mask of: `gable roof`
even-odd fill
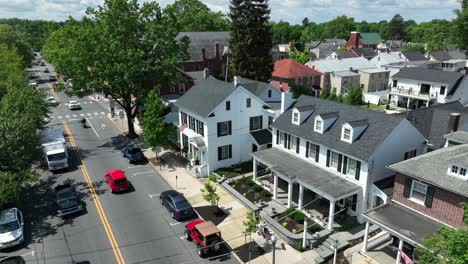
[[[467,59],[467,55],[459,51],[433,51],[429,53],[433,58],[439,61],[445,61],[453,59]]]
[[[218,32],[181,32],[176,36],[176,40],[180,40],[184,37],[188,37],[190,40],[188,51],[190,58],[189,60],[202,60],[202,49],[205,49],[205,55],[207,59],[214,58],[216,57],[216,44],[219,44],[218,56],[223,57],[224,48],[229,46],[230,32],[226,31],[220,31]]]
[[[410,61],[422,61],[426,60],[426,58],[423,53],[422,53],[418,51],[413,51],[409,52],[402,52],[406,59]]]
[[[378,54],[378,55],[371,59],[371,61],[376,63],[380,65],[393,63],[404,62],[405,62],[405,59],[400,56],[399,56],[394,52],[390,53],[384,52],[382,52]]]
[[[264,91],[269,89],[273,90],[277,90],[276,87],[272,86],[271,84],[258,81],[252,80],[245,78],[240,78],[240,85],[256,96],[259,97]]]
[[[381,35],[380,37],[379,33],[374,33],[360,33],[360,38],[361,42],[365,45],[375,45],[379,44],[382,40]]]
[[[448,125],[451,113],[461,113],[459,127],[460,128],[464,125],[468,125],[468,109],[463,106],[459,101],[444,103],[423,108],[416,109],[409,112],[400,114],[401,115],[406,117],[420,132],[428,141],[428,143],[438,148],[442,147],[445,143],[444,135],[448,134]]]
[[[352,51],[358,56],[362,56],[366,58],[371,58],[376,56],[378,54],[371,48],[353,48]]]
[[[278,60],[274,62],[274,70],[271,76],[279,77],[287,79],[299,78],[303,77],[316,76],[320,76],[321,73],[308,67],[293,60],[289,59],[281,59],[283,60]]]
[[[449,147],[436,150],[417,156],[411,159],[400,162],[389,166],[391,169],[414,178],[417,178],[442,188],[459,194],[468,198],[468,181],[459,179],[448,175],[447,171],[450,163],[459,159],[465,164],[468,160],[467,154],[468,150],[468,144],[464,144],[462,145]]]
[[[410,67],[403,68],[397,73],[393,77],[393,79],[402,79],[419,81],[423,81],[436,83],[447,84],[451,84],[455,82],[460,79],[463,75],[457,72],[451,72],[438,70],[422,68]]]
[[[349,71],[351,67],[354,70],[368,69],[377,67],[372,63],[366,59],[361,57],[356,57],[354,58],[341,59],[339,60],[335,59],[323,60],[311,61],[306,64],[307,66],[316,70],[323,73],[330,72]]]
[[[201,80],[189,90],[180,98],[177,100],[176,105],[187,109],[194,113],[199,115],[205,117],[211,113],[215,108],[237,89],[232,83],[228,83],[212,78],[211,78]]]
[[[337,57],[338,58],[343,59],[347,58],[351,58],[358,57],[356,56],[350,52],[348,51],[335,51],[335,53]]]
[[[282,131],[286,132],[317,144],[325,146],[329,148],[364,161],[368,160],[379,146],[400,123],[405,117],[397,115],[388,115],[382,112],[378,112],[370,110],[309,96],[304,95],[298,98],[295,107],[314,106],[314,111],[300,126],[292,124],[292,109],[286,111],[276,119],[272,126]],[[342,125],[350,122],[363,120],[367,118],[368,122],[367,128],[362,135],[351,144],[341,141],[341,137]],[[314,120],[316,116],[330,113],[331,112],[338,112],[336,120],[330,128],[322,134],[314,132]]]

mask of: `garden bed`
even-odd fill
[[[230,186],[247,199],[254,204],[262,202],[267,202],[271,201],[272,194],[267,190],[262,187],[253,181],[253,179],[249,177],[243,177],[230,183]]]
[[[253,171],[253,161],[246,161],[248,162],[244,162],[236,164],[230,167],[222,168],[220,168],[216,171],[215,172],[221,176],[223,176],[227,178],[232,178],[245,174],[249,173]]]
[[[273,217],[278,223],[291,232],[295,234],[299,232],[303,232],[305,214],[293,208],[288,208],[285,212],[278,214]],[[312,234],[323,230],[323,228],[313,222],[309,221],[308,233]]]
[[[359,238],[351,240],[348,241],[350,246],[351,247],[363,242],[364,238],[365,237],[359,237]],[[376,229],[378,230],[375,230],[369,233],[368,237],[369,239],[371,238],[380,232],[381,232],[381,229]]]

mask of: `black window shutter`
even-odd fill
[[[354,194],[352,197],[352,208],[350,208],[354,211],[356,211],[357,201],[357,194]]]
[[[288,137],[288,134],[284,133],[283,132],[284,142],[284,148],[288,148],[288,139],[287,141]]]
[[[429,185],[428,185],[426,193],[425,203],[424,203],[426,207],[431,208],[432,206],[433,199],[434,195],[434,187],[433,187]]]
[[[249,131],[251,131],[253,127],[253,117],[250,117],[249,120]]]
[[[287,136],[288,140],[287,148],[290,149],[291,147],[291,141],[292,137],[289,133]]]
[[[326,165],[328,168],[330,164],[331,152],[330,150],[327,150],[327,156]]]
[[[221,160],[222,158],[222,152],[221,147],[218,147],[218,160]]]
[[[315,161],[318,162],[319,162],[319,157],[320,147],[321,146],[317,145],[314,147],[316,148],[315,157]]]
[[[337,171],[340,172],[341,172],[342,165],[343,155],[341,154],[338,155],[338,160]]]
[[[229,158],[232,158],[232,145],[229,145],[228,150],[229,148]]]
[[[405,184],[403,195],[405,198],[409,198],[410,196],[411,190],[412,180],[411,178],[407,178],[406,177]]]
[[[300,143],[300,138],[298,137],[296,137],[296,153],[299,154],[300,146],[299,147]]]
[[[220,137],[220,133],[221,131],[220,126],[221,128],[221,123],[217,123],[217,136]]]
[[[358,161],[356,163],[356,170],[355,179],[358,180],[360,179],[360,175],[361,163],[362,162]]]
[[[348,158],[347,156],[344,156],[343,163],[342,173],[345,174],[346,174],[347,171],[345,170],[347,170]]]
[[[275,131],[277,132],[276,135],[276,143],[278,146],[279,142],[280,136],[280,131],[279,130]]]
[[[263,127],[263,116],[260,116],[260,124],[259,129],[262,129]]]
[[[231,135],[232,133],[232,121],[229,121],[228,124],[228,135]]]
[[[306,156],[308,159],[309,155],[309,149],[310,145],[309,147],[309,143],[310,142],[306,141]]]

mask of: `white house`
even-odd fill
[[[331,230],[333,227],[335,215],[343,213],[356,217],[359,222],[363,222],[362,213],[368,209],[381,204],[390,198],[381,183],[394,174],[386,166],[422,153],[426,139],[410,122],[400,115],[391,115],[309,96],[301,96],[293,106],[282,114],[273,124],[273,147],[252,153],[254,160],[254,179],[257,180],[257,167],[260,162],[271,169],[273,199],[278,199],[278,188],[287,193],[287,207],[294,207],[293,202],[311,218]],[[318,208],[322,208],[321,215],[314,212]]]
[[[465,91],[468,87],[465,87],[466,82],[463,81],[463,74],[457,72],[453,72],[430,69],[418,68],[403,68],[391,78],[391,89],[390,93],[391,97],[391,104],[409,108],[418,108],[422,106],[428,106],[435,103],[444,103],[451,100],[457,100],[461,99],[466,100],[461,97],[467,97],[466,92],[462,95],[458,95],[455,99],[453,95],[460,93],[459,89]]]
[[[191,161],[192,165],[190,171],[194,176],[204,177],[221,167],[227,167],[251,159],[250,152],[270,147],[272,136],[268,127],[274,120],[280,110],[279,102],[277,100],[281,98],[281,93],[275,88],[267,84],[236,77],[233,83],[229,83],[212,78],[201,80],[176,102],[179,109],[179,120],[180,144],[182,151]]]

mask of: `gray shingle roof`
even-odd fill
[[[369,125],[369,121],[366,119],[362,119],[364,120],[360,120],[348,122],[349,125],[354,128],[358,127],[362,127],[367,126]]]
[[[467,143],[462,145],[454,146],[440,149],[417,156],[411,159],[400,162],[389,166],[393,170],[411,177],[416,178],[437,186],[464,196],[468,198],[468,181],[459,179],[455,177],[451,176],[447,173],[450,161],[457,158],[462,158],[465,165],[468,161],[468,156],[466,155],[468,151],[468,147]],[[459,155],[464,155],[463,157]]]
[[[268,129],[261,129],[263,130],[259,130],[250,132],[250,133],[255,140],[259,145],[271,144],[272,142],[272,135],[270,130]]]
[[[440,61],[445,61],[453,59],[465,59],[467,58],[466,54],[463,53],[459,51],[433,51],[429,54],[437,60]]]
[[[443,138],[448,139],[457,142],[464,143],[462,144],[468,143],[468,132],[464,131],[458,131],[451,133],[443,136],[445,137]]]
[[[355,56],[351,53],[347,51],[337,51],[335,52],[337,57],[342,59],[347,58],[353,58],[357,56]]]
[[[426,60],[426,58],[423,53],[416,51],[412,51],[414,52],[403,52],[404,57],[405,56],[407,60],[412,61],[421,61]]]
[[[313,164],[277,148],[271,148],[251,153],[251,155],[262,162],[264,162],[274,171],[276,171],[291,178],[297,177],[303,183],[314,187],[334,198],[353,192],[360,189],[360,186],[345,179],[331,172],[321,168]]]
[[[223,53],[224,47],[228,47],[229,43],[230,36],[230,32],[224,31],[218,32],[180,32],[176,37],[177,41],[181,39],[185,36],[190,39],[190,43],[188,51],[190,58],[189,60],[202,60],[202,49],[205,48],[205,54],[207,59],[216,57],[216,44],[219,44],[219,56],[222,57]]]
[[[455,82],[460,79],[463,75],[457,72],[450,72],[431,69],[407,67],[402,69],[391,78],[396,79],[403,79],[420,81],[424,81],[436,83],[447,84],[451,84]]]
[[[259,97],[264,91],[269,89],[274,90],[276,90],[276,88],[268,83],[252,80],[245,78],[241,78],[240,81],[240,85],[256,96]]]
[[[204,117],[208,115],[222,102],[237,88],[232,83],[228,83],[212,78],[211,78],[201,80],[181,97],[176,103],[176,105],[187,109],[199,115]]]
[[[315,109],[311,116],[299,126],[292,124],[292,119],[291,109],[282,114],[272,125],[278,129],[315,143],[338,151],[364,161],[368,160],[379,146],[401,121],[405,117],[397,115],[388,115],[382,112],[378,112],[370,110],[309,96],[302,96],[297,99],[296,107],[309,105],[313,105]],[[351,144],[341,141],[341,137],[342,125],[349,122],[357,121],[365,119],[369,120],[369,125],[359,138]],[[314,120],[317,115],[331,112],[339,112],[338,118],[330,128],[322,134],[314,132]]]
[[[351,49],[359,56],[362,56],[368,58],[372,58],[376,56],[378,54],[371,48],[355,48]]]
[[[318,115],[324,120],[326,120],[330,118],[336,118],[340,115],[339,114],[338,112],[330,112],[326,113],[322,113]]]
[[[468,124],[468,111],[459,101],[455,101],[451,102],[413,110],[407,113],[402,113],[401,115],[406,117],[421,133],[429,142],[429,144],[433,145],[438,148],[443,146],[445,142],[444,135],[448,133],[448,124],[451,113],[461,113],[459,127],[461,127],[465,124]]]

